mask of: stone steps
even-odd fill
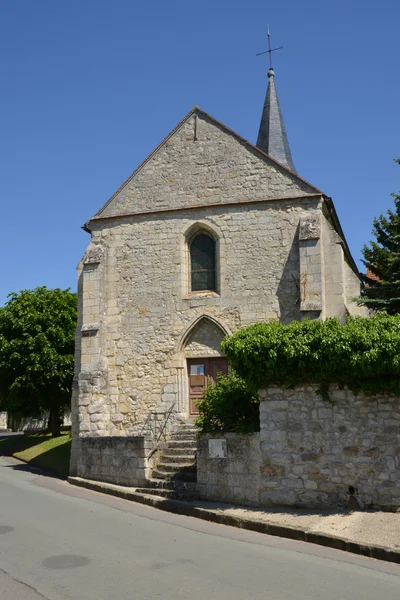
[[[172,441],[196,441],[198,429],[192,431],[190,430],[176,431],[172,433],[171,434],[169,439]]]
[[[158,462],[158,466],[162,465],[160,464],[174,465],[178,468],[182,466],[194,465],[196,460],[195,454],[185,455],[187,454],[178,454],[168,455],[163,453],[161,458]]]
[[[194,492],[192,493],[185,490],[179,491],[179,490],[156,488],[138,488],[135,490],[139,493],[161,497],[168,499],[181,500],[188,501],[196,499],[196,495]]]
[[[195,494],[197,489],[196,482],[191,482],[176,480],[170,481],[172,480],[152,478],[148,480],[148,487],[144,488],[147,491],[142,493],[151,493],[151,490],[159,490],[172,491],[176,492],[183,493]]]
[[[164,479],[168,481],[176,481],[193,482],[197,482],[197,475],[196,470],[192,471],[180,470],[182,471],[168,472],[162,471],[158,469],[152,471],[153,478]]]
[[[168,442],[166,442],[162,444],[161,449],[166,448],[170,449],[177,448],[183,448],[194,449],[194,451],[197,447],[197,441],[193,439],[182,440],[178,440],[172,439]]]
[[[164,473],[174,473],[178,472],[182,473],[196,473],[196,464],[192,462],[190,463],[171,463],[173,464],[168,463],[164,460],[157,462],[157,471]]]
[[[197,439],[198,429],[191,424],[179,424],[170,434],[168,441],[159,446],[159,456],[155,467],[152,473],[152,480],[164,481],[170,484],[168,488],[168,493],[173,494],[179,493],[181,496],[189,490],[177,490],[175,486],[178,482],[184,484],[195,484],[197,477],[196,459]],[[159,490],[159,486],[152,486],[150,481],[148,490],[154,487]],[[193,489],[191,493],[196,492]]]
[[[180,446],[171,448],[168,447],[162,450],[163,456],[170,458],[177,457],[182,456],[180,457],[185,457],[190,458],[194,461],[196,457],[196,448],[189,448]]]

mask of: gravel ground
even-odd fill
[[[347,511],[316,512],[299,509],[279,509],[265,510],[208,503],[197,503],[204,509],[211,510],[238,517],[298,528],[311,532],[332,535],[363,544],[382,546],[396,550],[400,549],[400,514],[376,511],[361,511],[352,513]]]

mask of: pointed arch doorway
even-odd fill
[[[214,320],[206,315],[197,321],[191,328],[185,338],[183,350],[185,363],[186,379],[187,414],[189,418],[194,418],[198,413],[198,403],[201,399],[205,391],[210,383],[215,382],[219,374],[224,375],[228,374],[228,363],[226,358],[221,351],[221,343],[227,332]]]

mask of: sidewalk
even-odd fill
[[[82,479],[77,477],[68,477],[69,483],[151,506],[165,511],[194,517],[226,525],[238,527],[272,535],[289,538],[334,548],[390,562],[400,563],[400,513],[394,513],[375,511],[363,511],[351,513],[347,511],[323,511],[300,509],[272,508],[268,510],[201,501],[185,502],[139,493],[133,488]]]

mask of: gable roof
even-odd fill
[[[82,227],[87,230],[90,221],[105,218],[103,214],[107,208],[119,194],[145,166],[189,119],[195,114],[207,120],[235,139],[243,146],[257,155],[262,159],[270,162],[284,172],[288,174],[291,178],[308,187],[309,191],[305,195],[324,195],[323,192],[302,178],[296,173],[291,170],[285,165],[281,163],[250,142],[195,105],[176,126],[132,173],[91,219]]]
[[[322,197],[325,205],[328,209],[332,222],[333,227],[342,239],[345,254],[354,272],[360,277],[357,266],[352,256],[337,215],[332,199],[324,194],[324,193],[284,165],[250,142],[195,105],[176,126],[147,157],[134,171],[109,199],[92,218],[88,220],[82,228],[86,231],[90,233],[89,223],[93,220],[111,219],[127,216],[133,216],[139,214],[149,214],[163,212],[168,212],[172,209],[159,208],[155,210],[124,213],[117,215],[108,215],[104,216],[103,213],[106,209],[120,193],[160,150],[193,115],[197,115],[207,120],[221,129],[222,131],[231,136],[243,146],[256,155],[267,162],[278,167],[281,172],[289,174],[290,178],[309,188],[309,191],[304,193],[300,196],[289,198],[272,198],[277,200],[288,199],[298,200],[310,198],[318,196]],[[185,209],[192,208],[200,208],[197,206],[186,206]],[[217,206],[214,204],[208,204],[207,206]]]

